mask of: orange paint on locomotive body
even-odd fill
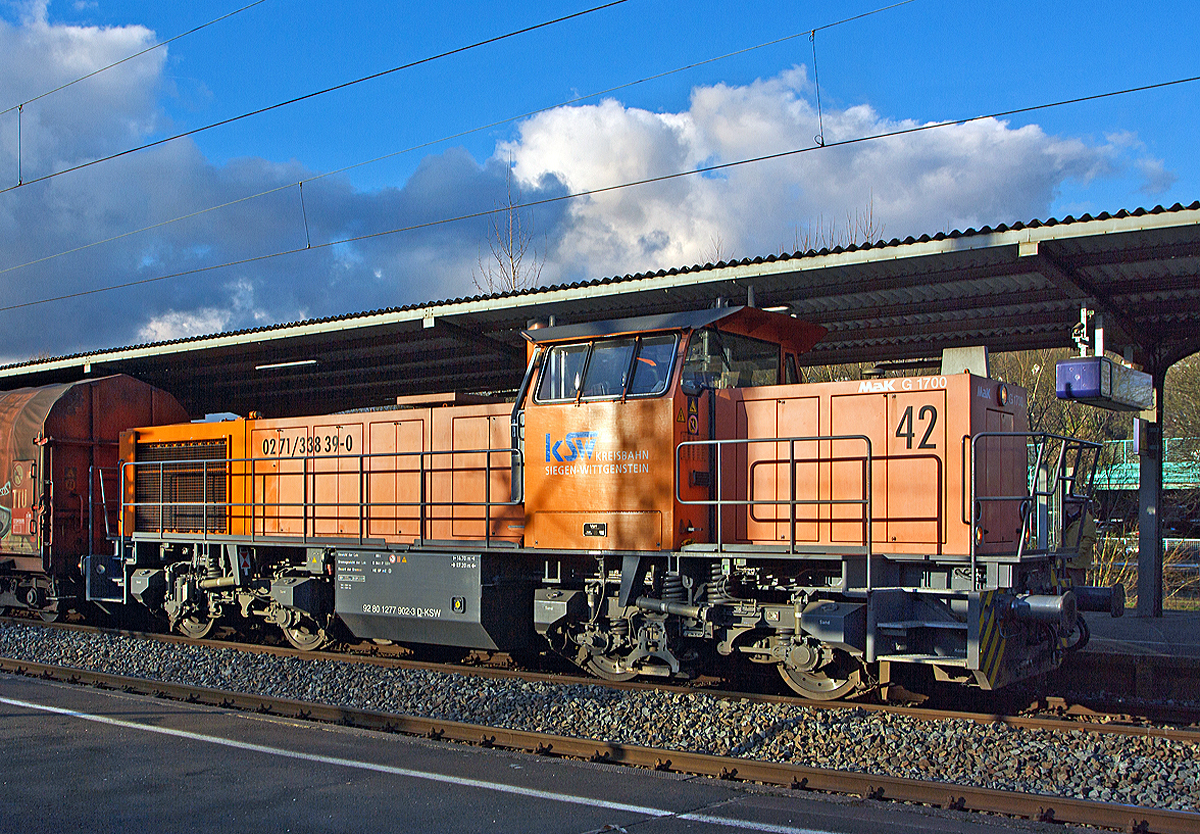
[[[685,392],[681,358],[688,346],[682,339],[675,345],[669,378],[658,396],[542,401],[531,394],[524,408],[524,503],[512,502],[511,403],[429,406],[302,418],[254,419],[151,427],[128,433],[121,451],[143,474],[143,485],[155,481],[146,449],[176,448],[179,460],[204,447],[229,468],[201,472],[212,483],[193,487],[193,499],[221,504],[221,523],[181,511],[167,528],[184,533],[191,527],[248,539],[363,540],[406,545],[418,540],[499,540],[538,549],[654,552],[719,541],[728,546],[794,543],[807,549],[865,544],[865,464],[870,446],[873,550],[884,554],[970,553],[970,437],[980,432],[1027,432],[1026,393],[1015,387],[969,375],[747,387]],[[993,437],[982,444],[975,490],[979,497],[1025,494],[1025,440]],[[1014,551],[1022,525],[1017,502],[985,502],[979,555]],[[705,503],[716,488],[727,505],[715,526]],[[136,526],[128,510],[123,520],[129,533],[157,520],[150,510]],[[126,478],[127,504],[149,504]]]
[[[724,509],[722,539],[732,544],[776,544],[792,542],[805,549],[865,544],[866,460],[871,459],[872,550],[877,553],[912,554],[970,554],[970,438],[981,432],[1028,432],[1026,396],[1022,389],[967,374],[941,376],[758,387],[717,392],[717,437],[744,439],[802,438],[798,441],[738,444],[722,461],[721,483],[725,498],[755,503]],[[1026,494],[1026,438],[985,437],[977,455],[975,495],[983,500],[983,536],[976,549],[978,555],[1015,552],[1021,530],[1020,499]],[[792,523],[789,463],[794,465],[795,519]]]
[[[388,544],[409,544],[416,540],[501,540],[520,543],[523,511],[511,502],[510,404],[497,404],[445,407],[420,407],[301,418],[245,419],[139,429],[122,437],[123,459],[129,462],[125,483],[127,510],[123,519],[125,535],[149,532],[159,525],[154,506],[160,495],[175,495],[185,480],[198,502],[205,495],[219,521],[180,512],[163,520],[162,532],[205,531],[252,541],[372,541]],[[184,464],[209,447],[222,449],[212,465]],[[158,485],[156,476],[160,459],[169,482]]]
[[[664,548],[664,535],[673,529],[673,465],[672,398],[662,397],[654,399],[573,403],[530,407],[526,412],[527,452],[526,484],[527,544],[537,548],[658,551]],[[665,543],[668,550],[675,544],[668,538]]]
[[[970,438],[980,432],[1026,432],[1029,427],[1023,390],[969,374],[862,381],[685,390],[682,357],[688,348],[685,335],[674,344],[669,376],[656,396],[554,400],[530,394],[524,408],[523,503],[512,501],[511,403],[415,407],[303,418],[255,419],[151,427],[126,433],[121,454],[143,478],[135,501],[133,478],[125,478],[125,533],[163,525],[164,531],[205,530],[250,540],[373,541],[389,544],[496,539],[536,549],[657,552],[719,542],[722,546],[791,544],[806,549],[865,545],[866,459],[871,459],[873,551],[900,554],[968,554],[970,550]],[[1025,494],[1025,439],[992,437],[980,446],[975,494],[985,499],[978,555],[1014,552],[1022,528],[1018,501],[987,502],[989,496]],[[173,463],[160,490],[155,483],[160,450],[171,448],[177,461],[210,456],[215,464],[193,464],[191,501],[209,500],[213,508],[159,519],[153,506],[161,495],[175,495],[189,474]],[[708,507],[716,490],[724,503],[718,523]]]

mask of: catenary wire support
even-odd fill
[[[823,133],[823,119],[820,92],[815,43],[816,29],[810,30],[810,43],[812,47],[814,84],[816,92],[816,100],[818,112],[818,134],[813,138],[817,145],[821,147],[825,147],[825,141]]]
[[[22,156],[22,122],[23,104],[17,106],[17,160],[18,186],[23,185],[21,160]]]
[[[306,249],[311,249],[311,240],[307,218],[305,202],[303,194],[303,180],[298,183],[302,211],[302,215],[306,239]]]

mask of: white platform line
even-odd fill
[[[671,817],[731,828],[775,834],[834,834],[821,830],[772,825],[713,816],[708,814],[681,812],[522,787],[338,757],[307,753],[228,739],[204,734],[144,724],[14,699],[0,697],[0,703],[106,725],[217,745],[239,750],[297,760],[424,780],[439,783],[568,804],[581,805],[658,818]]]

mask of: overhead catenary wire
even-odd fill
[[[166,40],[158,42],[142,50],[80,76],[17,104],[0,111],[0,116],[17,111],[17,166],[18,170],[17,187],[24,185],[22,174],[22,115],[26,106],[114,68],[225,20],[263,3],[268,0],[255,0],[249,4],[220,16]]]
[[[814,138],[815,143],[819,146],[823,146],[825,142],[823,126],[823,117],[821,103],[819,78],[817,66],[816,43],[816,31],[814,28],[809,35],[812,48],[813,68],[813,76],[817,108],[818,122],[818,132]]]
[[[136,153],[299,103],[396,73],[562,23],[626,3],[631,0],[611,0],[600,5],[471,43],[322,89],[214,122],[118,152],[81,163],[20,183],[0,189],[0,194],[24,188]]]
[[[0,269],[0,275],[32,266],[196,217],[211,212],[287,190],[304,182],[310,183],[386,160],[499,127],[562,107],[570,106],[735,57],[844,25],[912,3],[917,0],[900,0],[894,3],[805,30],[670,69],[598,91],[577,96],[558,102],[411,146],[406,148],[308,177],[300,183],[290,182],[275,187],[171,218],[140,228]]]
[[[157,42],[144,49],[64,83],[24,101],[0,111],[0,116],[21,108],[130,61],[225,20],[268,1],[266,0],[256,0],[242,7],[222,15],[163,41]]]
[[[531,208],[719,171],[816,152],[920,133],[984,120],[1001,118],[1176,86],[1200,81],[1200,75],[1177,79],[968,117],[924,124],[890,131],[799,148],[622,183],[486,210],[305,246],[167,274],[0,307],[0,312],[4,312],[154,283],[273,259],[302,252],[329,248],[488,216],[514,209]]]

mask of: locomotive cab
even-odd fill
[[[675,460],[679,444],[710,437],[714,390],[799,381],[795,355],[808,350],[824,333],[824,328],[750,308],[724,308],[695,313],[540,329],[525,334],[543,349],[523,415],[526,443],[526,546],[542,549],[657,552],[677,550],[687,544],[711,540],[712,526],[707,509],[681,502],[707,497],[711,478],[709,455],[702,450],[691,450],[682,462]]]

